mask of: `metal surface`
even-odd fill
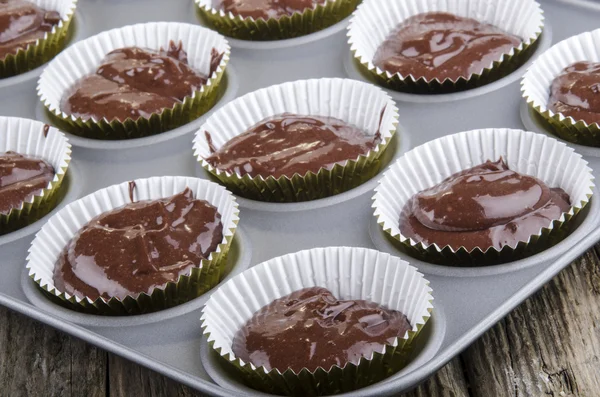
[[[596,242],[600,239],[600,200],[596,196],[580,218],[580,225],[566,240],[533,257],[494,267],[464,269],[432,265],[415,260],[400,253],[391,245],[375,222],[371,205],[376,178],[345,194],[311,202],[292,204],[272,204],[240,199],[241,219],[230,260],[234,266],[232,275],[272,257],[312,247],[341,245],[371,247],[401,256],[419,268],[431,282],[435,299],[435,313],[422,334],[410,366],[383,382],[357,391],[353,395],[394,394],[412,387],[429,376]],[[141,364],[206,393],[225,396],[258,394],[243,385],[224,368],[202,338],[199,320],[201,308],[209,294],[179,307],[148,315],[112,318],[79,314],[57,306],[40,293],[24,271],[25,259],[33,234],[44,224],[42,220],[22,230],[0,238],[0,263],[3,273],[0,283],[0,303],[10,308]],[[525,67],[491,85],[461,93],[430,97],[394,93],[400,110],[399,136],[387,153],[388,161],[425,142],[444,135],[475,128],[498,127],[525,128],[544,133],[523,104],[518,84]],[[134,178],[167,175],[195,175],[208,178],[196,163],[191,150],[193,134],[203,121],[203,117],[193,123],[158,136],[123,142],[102,142],[73,137],[73,162],[68,174],[68,189],[61,205],[100,188]],[[273,84],[305,78],[336,77],[362,78],[352,65],[346,40],[345,21],[322,32],[301,38],[272,43],[251,43],[232,41],[232,58],[219,106],[239,95]],[[189,0],[80,0],[76,18],[77,40],[111,28],[146,21],[175,21],[196,23],[193,2]],[[575,34],[598,28],[599,4],[582,0],[541,0],[546,18],[546,29],[536,55],[554,43]],[[35,90],[39,69],[23,75],[0,81],[0,114],[46,120]],[[589,160],[592,168],[600,172],[600,150],[572,145]]]

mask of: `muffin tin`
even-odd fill
[[[392,395],[411,388],[431,375],[520,303],[600,239],[600,203],[595,196],[579,217],[577,229],[562,242],[532,257],[496,266],[473,268],[459,268],[429,264],[404,255],[392,245],[376,222],[371,205],[377,178],[340,195],[310,202],[279,204],[259,202],[238,198],[241,219],[229,259],[232,270],[228,277],[273,257],[314,247],[349,246],[373,248],[396,255],[418,268],[431,283],[435,300],[433,315],[417,340],[412,360],[405,369],[384,381],[357,391],[353,395]],[[192,142],[194,133],[210,113],[176,130],[150,137],[118,142],[95,141],[67,134],[73,147],[72,161],[65,180],[66,186],[60,206],[43,219],[21,230],[0,237],[0,303],[8,307],[145,366],[211,395],[259,395],[225,368],[203,338],[199,320],[200,312],[210,293],[174,308],[146,315],[123,317],[105,317],[81,314],[59,306],[47,299],[28,276],[25,266],[27,251],[34,235],[51,215],[76,198],[110,185],[137,178],[167,175],[192,175],[209,178],[193,157]],[[499,127],[523,129],[546,133],[526,106],[521,96],[519,81],[527,65],[491,84],[460,93],[426,96],[390,92],[400,108],[399,130],[385,154],[388,164],[407,150],[440,136],[476,128]],[[326,77],[345,77],[364,79],[351,60],[346,35],[347,19],[323,31],[299,38],[275,42],[246,42],[230,39],[231,56],[216,108],[242,94],[274,84],[300,79]],[[80,0],[74,21],[76,29],[72,42],[111,28],[147,21],[173,21],[197,23],[194,0],[106,0]],[[540,0],[546,19],[544,32],[533,58],[556,42],[573,35],[598,28],[600,3],[581,0]],[[36,83],[42,67],[28,73],[0,81],[0,114],[49,121],[36,94]],[[585,157],[598,177],[600,169],[600,149],[568,144]]]

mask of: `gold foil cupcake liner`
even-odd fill
[[[589,124],[583,120],[576,120],[572,117],[567,117],[560,113],[555,113],[548,109],[548,104],[552,82],[561,72],[564,68],[578,61],[600,62],[600,29],[591,32],[587,32],[571,37],[556,44],[544,53],[533,63],[524,76],[521,83],[522,93],[529,107],[533,109],[541,118],[542,122],[548,130],[564,140],[571,142],[589,146],[600,147],[600,127],[598,123]]]
[[[71,146],[63,133],[54,128],[37,121],[13,117],[0,117],[0,154],[11,151],[27,156],[42,159],[52,165],[55,171],[54,179],[39,193],[31,196],[24,201],[19,208],[14,208],[6,214],[0,214],[0,235],[16,230],[34,222],[44,216],[54,208],[59,195],[58,193],[61,187],[71,159]]]
[[[433,94],[453,92],[474,88],[502,78],[518,68],[531,56],[538,44],[538,39],[542,33],[544,21],[540,5],[533,0],[469,0],[461,2],[442,2],[435,0],[406,0],[398,2],[381,2],[377,0],[365,0],[358,8],[353,17],[348,28],[349,43],[354,60],[359,70],[377,84],[398,91],[425,94]],[[494,61],[480,72],[452,80],[427,79],[410,75],[404,76],[398,73],[393,74],[373,65],[373,60],[378,47],[401,22],[417,14],[436,11],[445,12],[491,24],[522,39],[522,43]]]
[[[238,206],[233,195],[220,185],[196,178],[182,177],[156,177],[136,180],[133,194],[136,200],[153,200],[172,196],[189,188],[193,191],[195,199],[205,200],[218,209],[223,226],[223,239],[216,249],[187,275],[183,275],[175,282],[169,282],[148,293],[142,293],[122,299],[115,298],[107,299],[101,297],[95,300],[85,297],[74,296],[55,287],[53,276],[55,265],[65,246],[88,221],[103,213],[123,206],[131,202],[130,183],[126,182],[103,189],[70,204],[53,216],[36,236],[29,250],[27,261],[27,268],[30,276],[46,294],[50,298],[57,303],[74,310],[87,313],[109,315],[142,314],[170,308],[189,301],[203,294],[219,283],[226,276],[227,257],[239,220]]]
[[[25,49],[20,49],[14,54],[8,54],[4,59],[0,59],[0,78],[4,78],[9,77],[29,71],[42,65],[50,60],[64,48],[68,37],[72,19],[76,8],[77,0],[30,0],[35,5],[48,11],[57,11],[60,15],[61,19],[58,24],[53,27],[51,31],[46,33],[43,38],[38,39],[35,43],[29,44]]]
[[[43,72],[38,83],[37,92],[52,122],[64,130],[83,137],[109,140],[139,138],[164,132],[179,127],[196,119],[211,109],[218,99],[220,84],[230,56],[230,47],[224,37],[208,29],[198,26],[180,23],[161,22],[132,25],[104,32],[75,44],[56,57]],[[120,48],[135,46],[157,50],[169,48],[172,44],[177,45],[181,44],[188,57],[188,63],[192,69],[209,77],[206,84],[172,108],[165,109],[148,117],[141,117],[136,120],[128,119],[124,121],[103,119],[84,119],[68,114],[61,109],[61,101],[64,94],[81,78],[95,72],[102,58],[111,51]],[[212,61],[220,58],[217,67]]]
[[[204,307],[201,320],[203,331],[210,345],[221,357],[224,365],[229,365],[246,384],[258,390],[274,394],[293,395],[324,395],[352,391],[387,378],[408,364],[413,342],[430,317],[433,308],[430,284],[416,269],[400,259],[377,251],[363,248],[329,247],[308,250],[275,258],[254,267],[231,279],[215,292]],[[232,350],[233,339],[236,333],[252,316],[255,312],[279,298],[301,289],[316,286],[327,288],[339,299],[362,299],[378,303],[390,309],[399,311],[407,316],[412,329],[368,358],[361,358],[358,363],[348,363],[342,367],[320,368],[310,372],[306,367],[297,373],[290,369],[283,372],[276,369],[268,370],[243,361],[235,356]]]
[[[380,169],[382,155],[395,133],[398,122],[398,110],[391,98],[381,89],[372,85],[353,80],[323,78],[325,79],[302,80],[269,87],[243,96],[227,104],[211,115],[197,133],[194,142],[194,153],[205,170],[210,173],[236,194],[250,199],[272,202],[295,202],[313,200],[338,194],[358,186],[373,177]],[[211,153],[211,145],[217,149],[236,136],[244,132],[255,124],[266,118],[287,112],[304,115],[335,117],[358,127],[372,135],[379,133],[382,141],[376,148],[357,158],[341,163],[337,163],[330,168],[321,168],[317,173],[309,172],[304,175],[297,174],[292,177],[283,176],[278,178],[257,176],[253,177],[221,170],[208,163],[206,159]],[[333,102],[337,106],[329,106]]]
[[[316,5],[314,9],[308,8],[302,12],[297,12],[290,16],[285,15],[279,18],[270,18],[266,20],[262,18],[256,20],[250,17],[246,18],[213,8],[211,0],[196,0],[199,17],[206,25],[224,35],[232,38],[246,40],[262,41],[288,39],[302,36],[322,30],[339,22],[347,17],[354,11],[361,0],[330,0],[323,4]]]
[[[588,203],[593,193],[594,177],[586,161],[571,148],[551,137],[521,130],[499,129],[484,129],[459,133],[434,140],[412,150],[396,161],[384,174],[375,191],[373,207],[375,217],[383,230],[399,249],[417,258],[434,263],[453,266],[474,266],[491,265],[514,260],[532,255],[558,242],[568,235],[575,225],[573,220]],[[505,246],[499,250],[494,247],[477,247],[470,251],[463,247],[441,247],[436,244],[425,244],[402,235],[399,225],[400,215],[405,204],[417,193],[435,185],[453,174],[491,160],[495,161],[503,158],[511,170],[536,177],[551,187],[559,187],[568,192],[572,207],[557,220],[551,222],[524,241],[520,241],[514,246]]]

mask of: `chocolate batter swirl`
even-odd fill
[[[361,155],[365,155],[381,142],[380,134],[368,135],[363,131],[338,119],[329,117],[295,115],[284,113],[264,120],[229,141],[213,153],[205,160],[215,168],[240,175],[261,176],[265,178],[272,176],[276,178],[283,176],[291,177],[295,174],[304,175],[308,172],[316,173],[322,168],[331,168],[335,163],[347,160],[355,160]],[[207,132],[207,141],[211,142],[210,136]]]
[[[428,80],[437,79],[441,81],[448,79],[455,81],[460,77],[468,78],[473,74],[478,74],[488,67],[502,55],[510,52],[512,48],[519,46],[522,41],[518,37],[511,35],[492,25],[481,23],[473,19],[465,18],[442,12],[432,12],[413,16],[401,23],[378,48],[373,61],[374,65],[393,74],[399,73],[403,76],[412,75],[415,79],[424,78]]]
[[[0,154],[0,214],[6,215],[12,210],[16,208],[20,208],[22,203],[32,196],[41,193],[42,190],[48,187],[49,183],[54,179],[55,171],[52,165],[43,160],[24,156],[14,152],[10,151],[5,153]]]
[[[326,0],[213,0],[213,7],[222,10],[227,13],[231,12],[234,15],[238,15],[244,18],[252,17],[254,20],[261,18],[265,20],[272,18],[279,18],[285,15],[290,16],[297,12],[302,12],[307,9],[311,9],[320,4],[324,4]]]
[[[137,47],[129,47],[114,50],[107,54],[94,74],[82,78],[62,97],[61,108],[64,112],[86,120],[90,118],[124,121],[129,118],[136,121],[139,117],[149,118],[153,113],[159,113],[164,109],[173,107],[198,90],[207,82],[207,77],[196,72],[187,64],[187,55],[180,43],[177,47],[172,41],[169,50],[156,51]],[[217,67],[223,55],[213,49],[211,56],[211,75]]]
[[[0,59],[4,59],[9,54],[16,54],[19,49],[24,49],[29,45],[35,43],[36,40],[43,38],[46,33],[51,31],[53,27],[59,23],[61,19],[60,14],[56,11],[47,11],[28,1],[14,0],[0,0]]]
[[[300,290],[276,300],[256,312],[243,328],[238,331],[233,341],[233,352],[237,357],[258,367],[263,366],[268,370],[275,368],[282,372],[290,368],[297,373],[306,367],[310,372],[320,367],[328,370],[334,365],[342,367],[349,362],[357,364],[361,357],[370,358],[374,351],[381,352],[385,345],[393,343],[396,338],[402,338],[411,327],[405,315],[397,311],[387,309],[375,303],[362,300],[338,300],[325,288],[313,287]]]
[[[577,62],[567,67],[553,80],[551,88],[551,93],[549,101],[549,109],[556,113],[560,113],[567,117],[572,117],[576,120],[583,120],[589,124],[600,123],[600,63],[584,61],[582,62]]]
[[[104,213],[93,219],[80,230],[66,246],[55,267],[54,280],[57,289],[80,297],[86,296],[94,300],[101,296],[107,299],[114,297],[121,299],[141,293],[151,293],[155,287],[159,287],[170,281],[177,281],[180,276],[190,274],[192,268],[199,266],[201,259],[206,258],[215,250],[223,237],[223,226],[217,209],[204,200],[195,200],[190,189],[186,189],[181,193],[164,199],[131,203],[120,208]]]
[[[570,200],[568,194],[560,188],[550,188],[537,178],[525,175],[510,170],[501,158],[495,162],[490,161],[455,174],[433,187],[417,194],[408,201],[401,214],[399,224],[401,233],[405,236],[429,245],[434,243],[441,247],[449,246],[455,250],[461,247],[471,250],[478,247],[484,251],[491,247],[499,249],[507,245],[513,247],[520,241],[528,241],[531,235],[538,233],[541,228],[548,226],[570,208]]]

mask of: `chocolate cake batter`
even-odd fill
[[[61,19],[60,14],[56,11],[42,9],[29,1],[15,0],[0,0],[0,59],[4,59],[9,54],[16,54],[19,49],[24,49],[30,44],[43,37],[46,33],[51,31],[53,27],[59,23]]]
[[[259,310],[237,333],[233,341],[233,352],[237,357],[258,367],[263,366],[268,370],[275,368],[282,372],[290,368],[298,373],[303,367],[313,372],[318,366],[328,370],[334,365],[342,367],[349,362],[357,364],[361,357],[370,358],[373,352],[382,352],[385,345],[393,343],[396,338],[402,338],[411,327],[405,315],[397,311],[389,310],[375,303],[362,300],[338,300],[325,288],[313,287],[300,290],[276,300]]]
[[[7,215],[11,210],[21,207],[22,203],[32,196],[40,193],[43,189],[47,188],[49,183],[54,179],[55,171],[52,165],[43,160],[24,156],[14,152],[10,151],[5,153],[0,153],[0,214]]]
[[[549,109],[556,113],[560,113],[567,117],[572,117],[576,120],[583,120],[589,124],[596,123],[600,123],[600,63],[585,61],[575,63],[567,67],[553,80],[551,88],[551,93],[549,101]]]
[[[520,241],[527,241],[531,235],[538,233],[542,227],[548,227],[552,220],[556,220],[571,207],[568,194],[560,188],[550,188],[539,179],[509,170],[505,162],[501,159],[495,162],[488,162],[452,175],[437,185],[413,196],[403,208],[399,223],[401,233],[406,237],[429,244],[437,244],[440,248],[449,246],[456,250],[461,247],[471,250],[478,246],[484,251],[491,247],[499,249],[507,245],[513,247]]]
[[[221,216],[214,207],[204,200],[195,200],[191,190],[187,189],[177,195],[158,200],[136,202],[102,214],[93,219],[80,230],[66,246],[55,267],[54,280],[57,289],[80,297],[86,296],[94,300],[101,296],[107,299],[114,297],[121,299],[141,293],[151,293],[155,287],[159,287],[170,281],[177,281],[180,276],[190,274],[192,267],[198,267],[202,259],[208,257],[222,241],[223,231]]]
[[[448,78],[454,81],[461,77],[467,78],[475,73],[480,73],[494,61],[499,60],[502,54],[509,53],[511,49],[520,45],[521,41],[518,37],[511,35],[492,25],[481,23],[473,19],[465,18],[442,12],[431,12],[413,16],[398,25],[377,50],[373,61],[374,65],[393,74],[399,73],[404,77],[411,75],[416,79],[423,78],[427,80],[437,79],[441,82]]]
[[[381,141],[381,134],[368,135],[363,131],[338,119],[328,117],[296,115],[285,113],[264,120],[229,141],[215,151],[206,159],[213,167],[241,175],[260,176],[265,178],[271,176],[277,178],[283,176],[291,177],[295,174],[305,175],[309,171],[316,173],[323,167],[330,168],[336,163],[348,160],[353,160],[375,148]],[[207,140],[211,143],[210,134],[207,132]]]
[[[222,10],[227,13],[231,12],[234,15],[238,15],[244,18],[252,17],[254,20],[261,18],[266,20],[272,18],[279,18],[285,15],[290,16],[297,12],[301,13],[306,9],[312,9],[320,4],[324,4],[326,0],[213,0],[213,8]]]
[[[107,54],[94,74],[82,78],[62,97],[61,108],[64,112],[86,120],[92,117],[97,120],[104,118],[124,121],[128,118],[135,120],[140,117],[149,118],[152,113],[159,113],[164,109],[173,107],[198,90],[207,82],[207,77],[196,72],[187,64],[187,55],[180,45],[172,43],[168,51],[157,51],[135,47],[117,49]],[[217,67],[223,55],[213,49],[211,56],[211,75]]]

